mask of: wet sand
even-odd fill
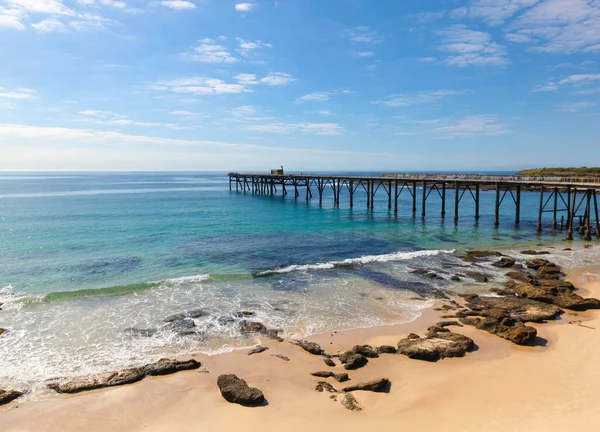
[[[433,363],[410,359],[400,355],[383,355],[358,371],[344,371],[342,367],[328,368],[320,357],[311,355],[288,342],[262,341],[270,350],[250,357],[243,351],[209,357],[196,357],[203,365],[200,371],[183,372],[166,378],[149,378],[137,384],[37,402],[14,403],[0,410],[0,431],[228,431],[254,429],[268,431],[301,431],[324,428],[349,431],[386,429],[455,431],[596,431],[600,422],[600,321],[598,312],[582,313],[565,313],[561,320],[547,324],[531,324],[539,330],[540,346],[521,347],[472,327],[450,328],[474,339],[478,349],[464,358],[446,359]],[[318,335],[308,339],[319,343],[329,354],[351,348],[354,344],[394,345],[410,332],[423,333],[426,328],[439,320],[439,312],[427,309],[417,321],[406,324]],[[320,370],[348,372],[352,380],[348,384],[386,377],[392,382],[390,393],[353,392],[364,411],[352,412],[330,398],[330,393],[318,393],[314,388],[319,379],[309,374]],[[216,385],[217,376],[224,373],[235,373],[263,391],[268,401],[268,406],[250,408],[230,404],[222,398]],[[600,298],[600,282],[581,271],[570,277],[583,294]],[[271,354],[283,354],[291,359],[287,362]],[[337,389],[346,385],[329,380]]]

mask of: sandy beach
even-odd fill
[[[14,403],[0,410],[0,429],[4,431],[197,431],[231,431],[249,427],[265,430],[301,431],[310,428],[335,427],[341,430],[359,430],[395,427],[417,430],[462,431],[594,431],[600,422],[600,407],[596,399],[600,385],[600,370],[596,364],[600,355],[600,322],[597,312],[567,313],[558,321],[545,324],[532,324],[538,329],[539,346],[523,347],[469,326],[451,329],[474,339],[477,349],[463,358],[446,359],[433,363],[411,359],[400,355],[384,355],[370,361],[367,367],[349,372],[351,384],[386,377],[391,381],[390,393],[353,392],[363,411],[355,412],[347,410],[327,392],[319,393],[313,389],[319,380],[309,374],[321,370],[343,371],[342,367],[328,368],[321,357],[311,355],[291,343],[265,340],[268,351],[250,356],[244,351],[196,359],[202,362],[202,369],[163,378],[148,378],[141,383],[36,402]],[[394,345],[410,332],[423,333],[426,328],[438,321],[440,313],[429,309],[416,321],[406,324],[318,335],[310,338],[331,353],[351,348],[355,344]],[[251,408],[228,403],[221,396],[216,384],[217,376],[226,373],[236,374],[264,392],[269,405]],[[594,275],[580,271],[569,276],[583,295],[600,297],[600,283]],[[289,362],[278,358],[274,354],[288,356]],[[331,381],[338,389],[344,385]]]

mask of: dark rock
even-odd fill
[[[431,279],[436,279],[441,278],[435,273],[431,272],[424,274],[424,277]]]
[[[279,354],[272,354],[272,356],[279,358],[287,362],[288,361],[290,361],[290,359],[286,356]]]
[[[511,295],[506,297],[480,297],[469,302],[467,305],[471,310],[481,316],[495,318],[507,316],[519,321],[528,322],[542,322],[548,320],[555,319],[562,313],[561,309],[553,305]]]
[[[528,283],[535,283],[536,279],[531,275],[522,272],[516,271],[512,271],[506,274],[506,276],[510,278],[521,282]]]
[[[255,406],[263,404],[265,400],[263,393],[258,389],[249,387],[246,381],[232,374],[227,374],[218,376],[217,384],[224,399],[231,403],[236,403],[245,406]]]
[[[424,274],[428,273],[428,271],[424,269],[415,269],[411,271],[411,273],[420,275],[424,275]]]
[[[153,363],[147,365],[143,367],[145,373],[150,376],[154,376],[165,375],[176,373],[181,371],[197,369],[201,367],[201,363],[193,359],[187,360],[162,359],[157,362]]]
[[[458,326],[462,327],[462,326],[459,322],[454,320],[455,321],[441,321],[436,324],[437,327],[442,327],[454,326]]]
[[[492,257],[499,257],[503,255],[499,252],[491,251],[480,251],[476,250],[474,251],[469,251],[464,255],[460,257],[463,260],[472,263],[474,263],[481,259]]]
[[[364,391],[383,392],[389,389],[390,382],[387,378],[383,378],[377,380],[361,383],[343,388],[342,392],[360,391]]]
[[[512,342],[519,345],[529,345],[533,343],[537,335],[537,332],[535,328],[525,325],[520,321],[507,317],[499,317],[495,318],[489,317],[484,318],[465,318],[460,320],[465,324],[474,326],[477,328],[499,336]]]
[[[533,270],[537,270],[545,266],[554,266],[556,265],[547,260],[537,258],[539,259],[530,259],[526,261],[526,267]]]
[[[460,282],[461,280],[461,279],[458,275],[455,275],[451,276],[450,280],[456,282]]]
[[[334,376],[335,375],[333,372],[327,371],[319,371],[317,372],[311,373],[312,376],[323,378],[329,378]]]
[[[147,337],[151,337],[158,333],[158,329],[142,329],[134,327],[130,327],[125,329],[124,332],[134,335],[142,336]]]
[[[448,295],[441,290],[438,289],[431,292],[431,293],[434,297],[449,300],[450,298]]]
[[[344,365],[345,370],[354,370],[365,366],[368,362],[367,358],[360,354],[358,354],[352,351],[349,351],[339,355],[339,359]]]
[[[516,293],[525,298],[541,302],[555,305],[564,308],[577,311],[582,311],[590,309],[600,309],[600,300],[593,298],[585,298],[575,293],[569,288],[556,286],[552,287],[544,286],[543,287],[522,283],[520,284],[515,284],[513,288]]]
[[[317,344],[313,342],[303,341],[297,341],[296,344],[311,354],[316,355],[320,355],[324,354],[324,350]]]
[[[492,266],[500,268],[509,268],[515,265],[516,261],[514,258],[510,257],[503,257],[498,261],[492,263]]]
[[[562,280],[549,279],[537,280],[537,285],[543,288],[548,288],[560,290],[561,289],[567,289],[573,292],[575,289],[574,285],[570,282]]]
[[[261,353],[269,349],[268,347],[262,346],[260,345],[248,352],[248,355],[252,355]]]
[[[345,394],[343,399],[342,400],[341,404],[346,408],[349,410],[354,411],[361,411],[362,409],[358,404],[357,400],[356,400],[352,394]]]
[[[200,317],[209,315],[209,312],[204,310],[198,309],[196,310],[192,310],[179,313],[170,316],[164,319],[164,322],[170,323],[171,322],[178,321],[186,319],[198,318]]]
[[[192,319],[188,318],[184,318],[184,319],[175,320],[170,322],[167,327],[168,328],[175,331],[179,333],[183,331],[192,329],[196,327],[195,323]]]
[[[328,358],[326,358],[325,357],[324,362],[327,366],[334,367],[337,365],[333,362],[334,361]]]
[[[397,353],[397,349],[395,347],[388,345],[383,345],[378,347],[377,348],[377,353],[382,354],[395,354]]]
[[[240,329],[241,333],[245,334],[258,333],[263,333],[263,334],[267,332],[267,328],[261,323],[255,322],[244,321],[240,323]]]
[[[7,404],[23,395],[24,393],[19,391],[13,390],[6,390],[0,389],[0,406],[3,405]]]
[[[234,312],[234,316],[239,318],[243,318],[253,316],[255,315],[255,313],[250,311],[240,311],[235,313]]]
[[[551,253],[547,251],[546,251],[524,250],[526,251],[521,251],[521,254],[526,255],[548,255]]]
[[[336,381],[341,382],[345,382],[349,380],[351,380],[350,379],[347,373],[341,373],[337,374],[334,374],[333,377]]]
[[[442,329],[446,331],[429,331],[426,337],[424,338],[412,333],[398,343],[398,352],[411,358],[429,361],[436,361],[448,357],[460,357],[464,356],[466,352],[474,350],[474,342],[468,337]]]
[[[357,345],[352,348],[352,352],[356,353],[368,358],[375,358],[379,357],[378,353],[377,352],[372,346],[368,345]]]
[[[316,391],[320,392],[327,391],[325,392],[335,393],[339,393],[337,389],[336,389],[330,384],[324,381],[319,381],[321,382],[318,382],[315,388]]]
[[[482,283],[486,283],[489,281],[489,277],[486,275],[481,273],[475,272],[466,272],[466,275],[471,278],[477,282]]]

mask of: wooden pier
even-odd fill
[[[600,178],[528,177],[461,174],[407,174],[385,173],[380,176],[285,174],[278,171],[273,174],[255,174],[229,173],[229,189],[238,191],[269,195],[293,193],[296,199],[304,196],[307,202],[313,198],[313,191],[318,197],[319,203],[323,203],[323,193],[331,188],[335,205],[339,206],[342,194],[348,197],[350,209],[354,207],[357,192],[365,192],[367,209],[373,209],[377,193],[386,197],[388,210],[397,214],[399,197],[404,193],[410,196],[412,203],[412,215],[417,215],[419,201],[422,218],[427,215],[427,202],[431,194],[439,196],[441,203],[441,218],[446,218],[446,199],[449,192],[453,193],[453,216],[456,223],[459,219],[459,207],[463,199],[472,200],[475,208],[474,217],[477,221],[480,217],[480,190],[495,190],[494,215],[494,225],[499,226],[501,205],[507,198],[515,204],[515,225],[521,222],[521,193],[526,190],[539,193],[537,231],[542,232],[542,217],[544,213],[553,213],[552,230],[567,229],[567,239],[572,240],[575,229],[587,240],[591,240],[593,235],[600,238],[600,223],[598,201],[600,190]]]

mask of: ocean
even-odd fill
[[[261,196],[229,190],[226,173],[0,173],[0,327],[7,330],[0,338],[0,388],[30,389],[30,398],[46,397],[45,382],[48,378],[85,375],[148,363],[164,357],[200,353],[215,354],[254,345],[258,339],[240,333],[241,320],[258,321],[288,337],[302,337],[321,332],[408,322],[416,319],[424,308],[430,307],[436,290],[484,293],[503,282],[503,275],[491,266],[482,268],[492,279],[491,284],[478,284],[471,280],[449,281],[462,263],[458,256],[467,249],[509,249],[555,247],[557,251],[565,247],[564,232],[553,233],[546,218],[544,233],[535,232],[539,194],[523,192],[520,228],[514,226],[514,205],[507,199],[503,204],[499,228],[493,226],[494,191],[482,191],[481,218],[474,221],[474,206],[467,195],[461,203],[461,219],[454,224],[452,194],[448,198],[446,220],[439,218],[439,197],[430,195],[427,218],[412,215],[412,200],[408,194],[401,195],[398,216],[387,210],[387,197],[378,195],[374,211],[366,209],[366,197],[359,192],[353,209],[348,208],[347,197],[335,208],[331,190],[326,191],[322,206],[314,199],[308,204],[303,197]],[[192,310],[202,312],[183,329],[164,320],[171,315]],[[437,272],[440,278],[428,279],[411,272],[419,267]],[[595,255],[579,256],[579,263],[594,262]],[[251,318],[244,318],[240,312],[252,312]]]

